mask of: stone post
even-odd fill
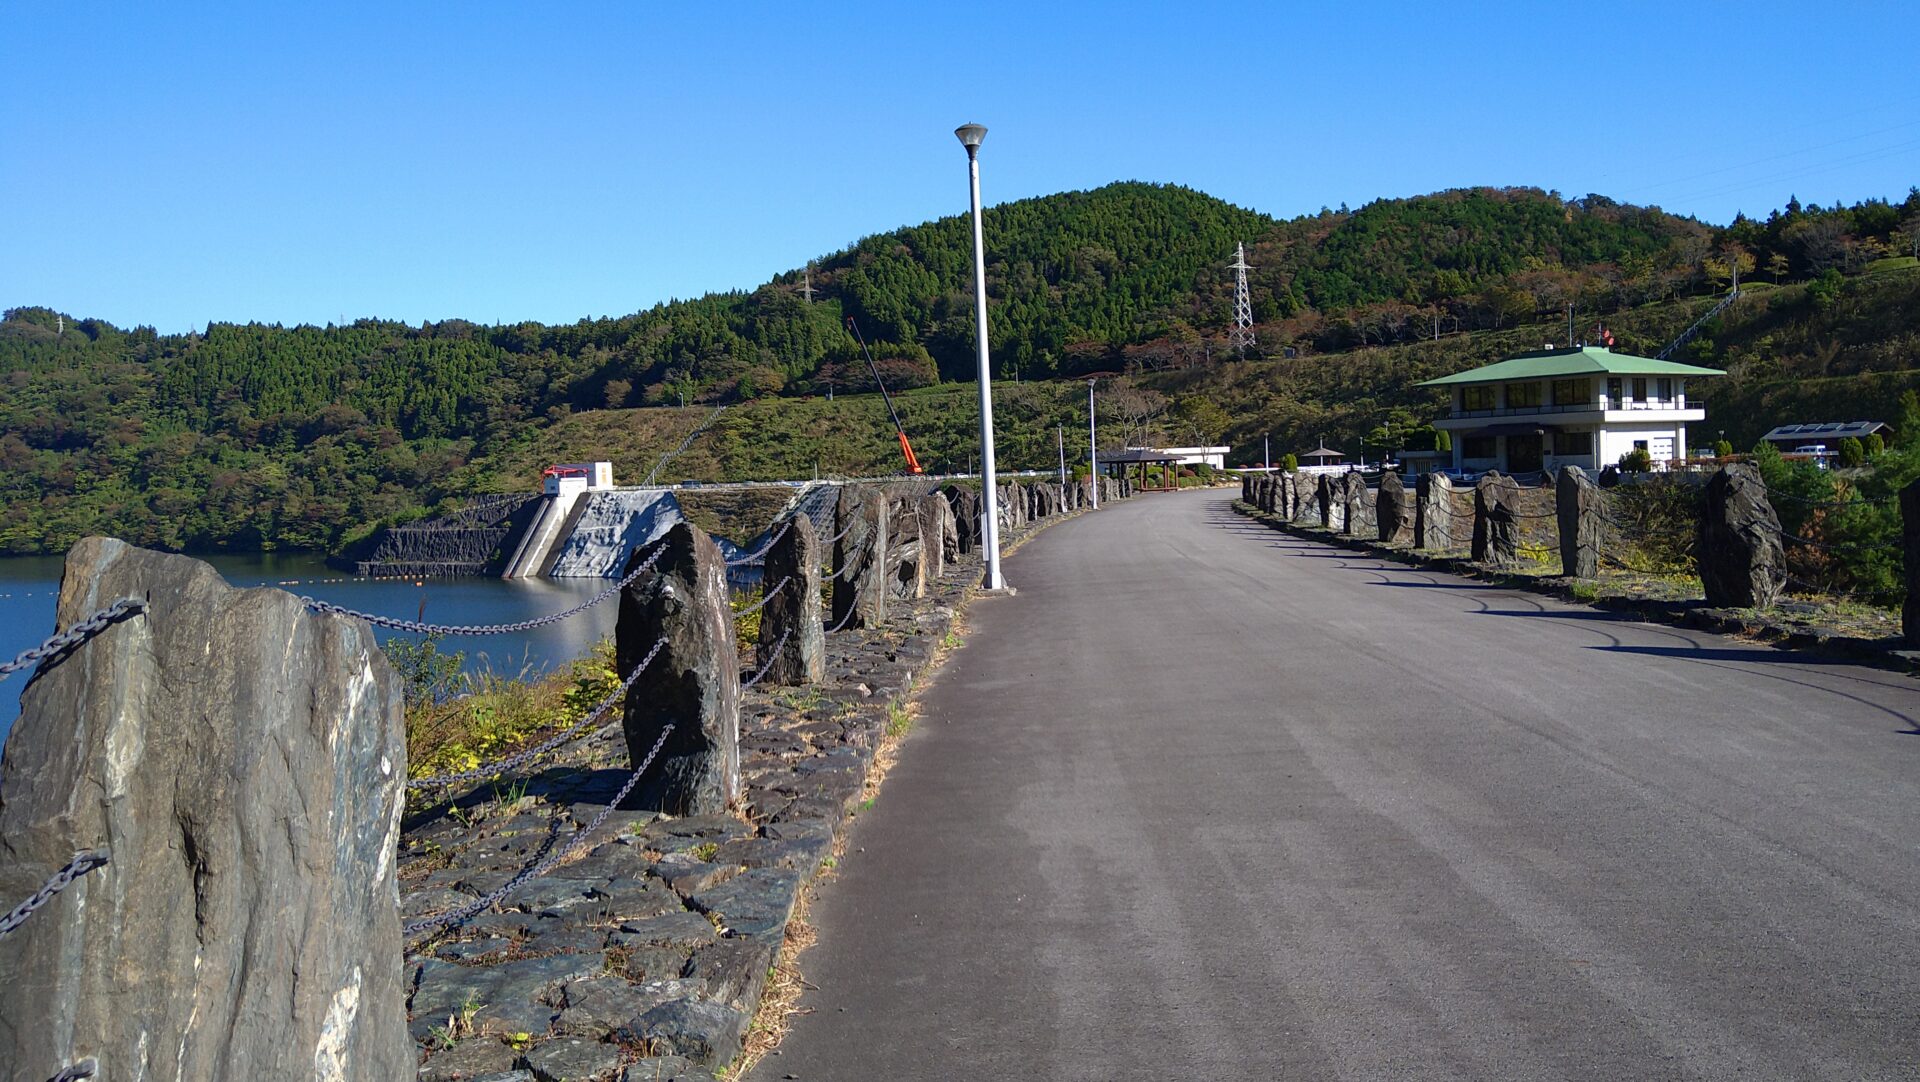
[[[1342,523],[1341,532],[1346,535],[1355,536],[1363,534],[1368,524],[1366,520],[1366,487],[1364,479],[1358,471],[1350,471],[1341,477],[1339,491],[1342,507]]]
[[[1555,493],[1559,544],[1565,576],[1577,578],[1597,577],[1601,534],[1603,493],[1579,466],[1561,466],[1554,489]]]
[[[959,519],[950,500],[942,493],[933,493],[942,501],[937,513],[941,521],[942,541],[942,560],[943,568],[956,562],[962,553],[959,525]]]
[[[1778,516],[1770,504],[1763,479],[1756,468],[1744,462],[1721,466],[1707,483],[1699,536],[1697,561],[1707,603],[1712,606],[1767,608],[1774,604],[1786,587],[1785,553]]]
[[[1338,530],[1342,528],[1344,504],[1341,498],[1344,489],[1337,491],[1335,482],[1332,475],[1323,473],[1318,475],[1315,493],[1320,525],[1323,529]]]
[[[952,509],[955,529],[956,545],[955,557],[971,553],[978,547],[980,528],[980,494],[970,488],[958,485],[948,485],[943,492]]]
[[[1388,470],[1382,474],[1377,500],[1376,511],[1377,536],[1380,541],[1396,544],[1404,543],[1411,538],[1413,531],[1413,510],[1408,491],[1398,472]]]
[[[43,665],[26,685],[0,768],[0,894],[8,907],[27,897],[79,850],[107,848],[110,857],[0,940],[0,1072],[40,1082],[87,1057],[98,1059],[96,1078],[389,1080],[415,1077],[417,1053],[406,1027],[406,994],[395,862],[407,771],[402,682],[389,667],[368,626],[355,618],[311,613],[296,597],[276,589],[233,590],[207,564],[95,537],[69,551],[56,615],[63,628],[125,596],[149,606]]]
[[[953,514],[945,498],[935,493],[918,498],[921,531],[920,536],[926,582],[931,583],[940,580],[944,575]]]
[[[1899,501],[1903,528],[1906,592],[1902,612],[1903,637],[1909,645],[1920,644],[1920,479],[1900,490]]]
[[[905,600],[918,599],[926,594],[926,558],[923,545],[925,528],[921,521],[922,515],[917,499],[910,497],[889,502],[889,526],[886,551],[886,588],[889,597]]]
[[[1519,495],[1518,485],[1512,478],[1490,471],[1476,486],[1474,498],[1474,521],[1471,554],[1473,560],[1496,570],[1518,565],[1519,520],[1517,516]]]
[[[836,572],[833,582],[829,626],[837,629],[878,627],[884,623],[886,610],[886,551],[889,532],[888,503],[882,492],[865,486],[844,486],[840,492],[835,531],[839,536],[832,561]]]
[[[1448,552],[1458,547],[1461,531],[1458,526],[1451,481],[1443,474],[1431,472],[1419,476],[1416,481],[1414,544],[1417,549],[1435,552]]]
[[[628,691],[622,724],[632,765],[642,762],[666,726],[674,727],[651,770],[635,791],[634,805],[677,816],[723,814],[739,795],[739,654],[723,554],[707,534],[689,522],[680,522],[653,545],[635,549],[622,576],[661,549],[652,569],[627,586],[621,595],[615,633],[617,669],[629,675],[658,642],[664,644]]]
[[[761,608],[756,663],[766,671],[761,680],[771,684],[791,686],[822,682],[824,678],[824,643],[820,591],[820,545],[810,520],[804,515],[793,515],[785,533],[769,548],[764,561],[763,582],[770,587],[784,580],[788,583]]]

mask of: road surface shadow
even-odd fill
[[[1670,647],[1616,645],[1586,647],[1603,652],[1668,658],[1674,660],[1723,668],[1730,662],[1822,667],[1856,665],[1844,659],[1809,656],[1804,653],[1781,651],[1766,647],[1743,649],[1704,647],[1689,649]],[[1858,704],[1887,715],[1905,725],[1905,730],[1896,730],[1896,735],[1920,735],[1920,722],[1911,714],[1882,705],[1864,697],[1809,681],[1796,679],[1778,672],[1742,668],[1738,671],[1810,689]],[[1908,689],[1871,680],[1859,681],[1887,690],[1904,691]],[[1833,673],[1846,678],[1846,674]]]

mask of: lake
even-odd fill
[[[203,556],[234,586],[273,586],[367,612],[412,619],[464,625],[514,622],[569,608],[612,585],[607,579],[541,579],[508,581],[489,577],[377,581],[345,575],[312,555],[268,553]],[[569,620],[521,634],[443,639],[441,651],[466,651],[465,670],[513,675],[542,673],[588,653],[597,640],[613,633],[618,599],[613,598]],[[52,635],[63,557],[9,557],[0,559],[0,661],[10,660]],[[0,682],[0,740],[18,716],[20,694],[31,674],[24,671]],[[380,630],[383,643],[391,634]]]

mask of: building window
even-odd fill
[[[1593,453],[1593,433],[1585,431],[1559,431],[1554,434],[1553,446],[1555,455],[1564,456],[1585,456]]]
[[[1486,410],[1495,408],[1495,389],[1490,386],[1468,386],[1463,389],[1462,401],[1464,410]]]
[[[1466,437],[1461,443],[1463,458],[1471,459],[1490,459],[1496,457],[1497,453],[1496,441],[1495,437],[1486,436]]]
[[[1588,379],[1565,379],[1553,381],[1552,388],[1553,404],[1557,406],[1567,406],[1578,405],[1590,402],[1591,396],[1591,385]]]
[[[1535,408],[1541,405],[1541,387],[1539,383],[1516,383],[1507,385],[1507,407],[1512,408]]]
[[[1656,387],[1659,400],[1666,402],[1673,402],[1673,379],[1665,377],[1656,380]]]
[[[1637,401],[1644,402],[1647,400],[1647,379],[1644,377],[1635,377],[1632,381],[1633,398]]]
[[[1622,379],[1616,377],[1607,379],[1607,395],[1612,408],[1621,408],[1623,389]]]

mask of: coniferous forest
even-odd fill
[[[998,377],[1026,381],[1127,373],[1124,390],[1169,398],[1197,437],[1406,430],[1431,417],[1436,404],[1409,384],[1560,328],[1608,323],[1628,349],[1652,352],[1738,278],[1757,295],[1689,344],[1682,359],[1728,369],[1723,401],[1779,405],[1783,387],[1817,389],[1835,402],[1861,401],[1850,379],[1883,398],[1908,387],[1920,343],[1920,195],[1823,207],[1791,203],[1766,217],[1716,226],[1592,195],[1575,200],[1529,188],[1457,190],[1279,221],[1182,187],[1124,183],[1001,205],[986,212],[992,348]],[[382,523],[423,514],[445,498],[483,489],[530,490],[537,478],[499,473],[580,413],[658,406],[757,402],[756,417],[788,398],[859,394],[873,385],[844,319],[855,318],[895,390],[972,379],[974,359],[968,222],[959,216],[866,237],[812,265],[810,302],[796,268],[755,289],[665,304],[628,316],[563,325],[359,322],[344,327],[212,324],[201,333],[165,335],[38,307],[11,308],[0,326],[0,553],[54,552],[95,531],[174,550],[262,547],[338,550]],[[1227,363],[1235,243],[1246,242],[1258,343],[1251,363]],[[802,446],[787,459],[741,458],[739,472],[819,461]],[[1032,445],[1043,459],[1056,417],[1038,412]],[[892,468],[881,428],[871,469]],[[959,465],[964,425],[946,458]]]

